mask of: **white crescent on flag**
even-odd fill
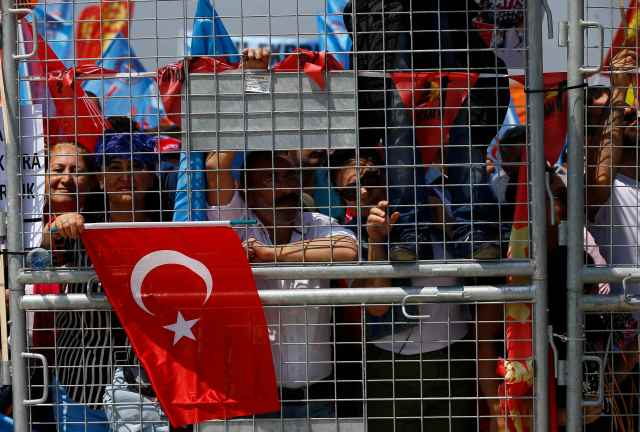
[[[130,281],[131,292],[134,300],[140,309],[151,315],[154,315],[146,306],[142,300],[141,289],[145,278],[151,271],[161,266],[171,264],[180,265],[185,267],[192,271],[204,281],[206,286],[206,296],[203,305],[207,302],[212,294],[213,284],[212,275],[206,266],[201,262],[174,250],[157,250],[144,256],[137,262],[132,271]]]

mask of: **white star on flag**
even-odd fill
[[[196,339],[191,329],[199,320],[200,318],[186,321],[179,310],[177,316],[176,323],[169,325],[163,327],[170,331],[174,332],[173,346],[174,344],[174,347],[181,338],[186,337],[195,341]]]

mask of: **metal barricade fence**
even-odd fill
[[[196,430],[444,430],[485,429],[497,422],[519,430],[548,430],[548,376],[547,359],[547,227],[544,132],[545,95],[542,68],[542,3],[530,2],[503,8],[495,2],[470,2],[465,6],[420,5],[416,2],[351,1],[344,13],[327,0],[311,6],[292,2],[227,2],[198,0],[91,3],[42,3],[34,10],[3,0],[3,68],[6,91],[4,114],[8,206],[6,250],[10,296],[13,417],[16,430],[51,430],[75,426],[89,430],[120,430],[141,426],[168,431],[168,424],[131,353],[128,343],[112,336],[122,330],[100,289],[76,230],[84,222],[154,222],[231,219],[247,253],[270,326],[295,335],[292,343],[272,344],[272,349],[295,353],[280,366],[298,373],[292,384],[280,380],[281,415],[198,425]],[[249,47],[265,34],[271,40],[290,35],[298,48],[313,34],[327,51],[287,53],[276,45],[270,57],[263,51],[235,52],[234,41]],[[61,28],[79,26],[65,41]],[[129,394],[115,401],[115,386]],[[29,164],[25,153],[33,153],[38,164]],[[286,253],[275,245],[296,245]],[[504,45],[516,35],[520,43]]]
[[[629,81],[631,71],[637,69],[636,2],[596,1],[573,1],[569,7],[569,21],[561,25],[564,42],[568,47],[569,104],[568,197],[567,218],[568,286],[567,335],[562,335],[567,347],[567,430],[638,430],[638,344],[637,305],[634,299],[633,281],[638,271],[636,230],[638,226],[636,204],[627,199],[637,187],[636,131],[637,86]],[[584,391],[592,393],[584,400]]]

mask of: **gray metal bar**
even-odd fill
[[[584,30],[582,24],[584,9],[584,0],[573,0],[568,3],[569,40],[568,45],[568,87],[576,87],[569,90],[568,117],[568,252],[567,279],[567,327],[568,335],[567,358],[568,362],[567,387],[567,421],[566,428],[567,432],[579,432],[583,429],[582,400],[582,364],[584,328],[581,304],[583,284],[581,276],[583,267],[584,187],[584,90],[579,87],[585,81],[581,71],[584,60]]]
[[[606,281],[609,282],[622,282],[622,280],[629,277],[640,278],[640,269],[632,267],[627,268],[611,267],[604,267],[600,268],[592,267],[585,267],[582,271],[582,279],[583,283],[597,283]]]
[[[18,106],[17,63],[13,56],[17,47],[16,16],[8,12],[13,6],[13,0],[2,0],[2,30],[3,44],[2,64],[5,93],[5,108],[9,121],[4,123],[6,184],[7,196],[7,221],[8,229],[6,244],[9,252],[20,252],[23,248],[21,235],[22,227],[21,203],[19,195],[21,190],[19,175],[20,144],[16,135]],[[20,299],[24,293],[24,288],[16,279],[22,265],[22,255],[9,253],[7,258],[8,264],[8,286],[10,291],[9,308],[11,319],[11,345],[13,411],[14,431],[30,431],[27,410],[23,402],[28,399],[26,383],[26,364],[22,354],[26,349],[26,317],[19,304]]]
[[[366,279],[375,277],[386,278],[384,277],[404,278],[438,276],[476,277],[529,276],[533,274],[534,267],[532,263],[514,261],[495,263],[486,262],[435,264],[398,264],[326,265],[253,267],[253,273],[256,278],[263,279],[337,279],[341,278],[356,279]],[[42,283],[80,283],[87,282],[96,276],[94,270],[61,270],[52,271],[22,271],[18,276],[18,281],[23,284]]]
[[[544,142],[544,93],[534,92],[527,95],[529,124],[528,136],[531,159],[531,227],[535,268],[532,280],[536,301],[534,319],[535,367],[535,409],[534,424],[536,432],[546,432],[549,428],[548,382],[549,374],[547,361],[549,353],[547,334],[548,319],[547,278],[547,205]],[[532,89],[542,89],[544,85],[542,60],[543,56],[542,35],[543,12],[541,1],[529,1],[527,11],[527,86]]]
[[[521,285],[507,285],[505,286],[471,286],[404,288],[395,287],[389,288],[349,288],[301,290],[263,290],[258,293],[263,304],[271,306],[318,305],[376,304],[400,303],[408,296],[412,296],[407,302],[419,303],[490,302],[533,301],[535,292],[531,286]],[[68,295],[24,295],[20,304],[25,311],[54,309],[64,310],[112,309],[106,297],[102,295],[91,296],[84,294],[70,294]]]
[[[630,303],[625,301],[625,295],[613,295],[609,296],[597,295],[589,295],[583,296],[582,305],[582,310],[586,312],[629,312],[640,311],[640,303],[638,302]]]

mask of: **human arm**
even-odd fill
[[[236,152],[230,151],[225,152],[212,152],[207,155],[206,163],[208,192],[207,197],[209,205],[214,206],[221,206],[229,204],[233,197],[235,184],[232,173],[232,167]],[[267,48],[248,49],[243,49],[243,69],[259,69],[263,70],[268,68],[270,56],[270,50]]]
[[[208,190],[207,194],[208,204],[212,206],[221,206],[228,205],[231,201],[235,192],[234,190],[235,184],[231,169],[236,152],[231,151],[227,152],[210,152],[206,159],[207,181],[207,186]]]
[[[593,137],[587,150],[587,178],[588,184],[587,193],[588,203],[591,209],[590,213],[592,217],[598,206],[605,204],[609,198],[610,191],[623,157],[624,114],[627,107],[625,100],[628,89],[633,80],[633,73],[625,73],[637,67],[635,52],[627,49],[621,51],[612,59],[612,68],[614,73],[611,74],[612,86],[612,91],[610,104],[611,108],[607,118],[600,132]]]
[[[370,209],[367,221],[368,247],[368,261],[371,262],[381,261],[387,258],[385,243],[391,230],[392,226],[396,223],[400,216],[399,212],[394,212],[391,216],[387,216],[388,201],[380,201],[377,206]],[[388,278],[371,278],[360,281],[360,285],[368,287],[389,287],[392,281]],[[367,312],[373,316],[383,316],[388,310],[390,306],[386,305],[374,305],[367,307]]]
[[[342,235],[336,235],[334,236],[300,241],[287,244],[275,245],[265,245],[254,238],[250,238],[245,242],[248,251],[249,259],[253,262],[319,262],[352,261],[357,258],[357,251],[358,245],[356,240],[352,236]]]

